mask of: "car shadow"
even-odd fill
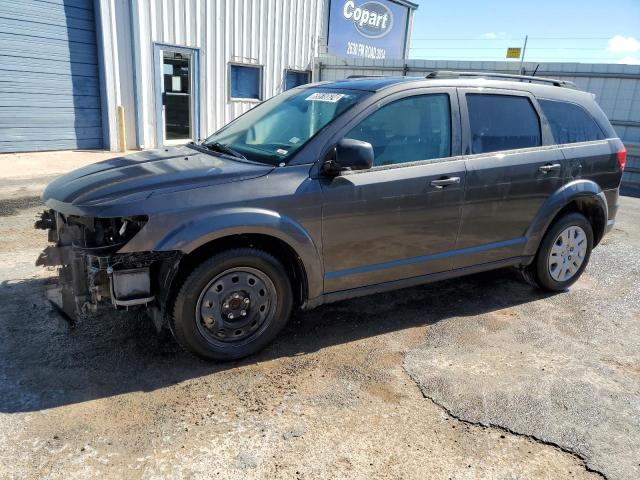
[[[274,359],[304,355],[329,347],[391,332],[432,324],[455,317],[470,317],[541,299],[549,296],[523,282],[515,270],[505,269],[327,305],[308,312],[298,312],[277,339],[263,351],[244,360],[222,363],[208,362],[182,351],[171,338],[163,339],[157,335],[151,322],[141,313],[108,311],[70,328],[42,298],[46,280],[28,280],[0,284],[0,350],[0,412],[7,413],[34,411],[137,391],[152,391],[191,379]]]

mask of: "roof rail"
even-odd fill
[[[370,78],[374,78],[387,77],[384,75],[373,75],[357,74],[353,74],[355,75],[350,75],[345,78],[347,79],[351,79]]]
[[[444,78],[451,78],[472,77],[510,80],[517,80],[523,82],[535,82],[549,84],[560,87],[576,88],[576,85],[570,81],[548,78],[523,75],[486,72],[458,71],[450,71],[440,70],[428,73],[425,78],[431,79]]]

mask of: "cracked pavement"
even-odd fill
[[[625,198],[619,227],[595,250],[585,274],[577,285],[568,292],[532,299],[528,288],[515,282],[503,282],[499,275],[487,275],[482,291],[463,281],[456,288],[470,291],[464,305],[454,316],[429,328],[425,343],[408,353],[404,365],[424,394],[456,417],[473,424],[493,425],[555,445],[580,457],[589,468],[611,479],[640,479],[640,237],[639,201]],[[474,315],[468,314],[478,309],[473,305],[485,303],[489,297],[503,307]]]
[[[513,270],[500,271],[329,305],[296,316],[280,337],[262,353],[243,361],[220,364],[208,363],[182,352],[173,341],[158,338],[146,318],[132,313],[109,311],[70,330],[42,299],[42,290],[53,272],[36,268],[32,264],[46,241],[46,233],[30,228],[40,207],[32,196],[40,187],[23,180],[3,183],[0,177],[0,423],[0,479],[127,478],[274,478],[557,479],[638,478],[639,394],[638,250],[640,246],[640,199],[623,198],[618,228],[595,253],[584,277],[570,292],[549,297],[529,288]]]

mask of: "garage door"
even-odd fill
[[[93,0],[0,0],[0,118],[0,152],[99,148],[103,147]]]

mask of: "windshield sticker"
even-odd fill
[[[281,149],[280,148],[276,150],[276,154],[277,153],[281,155],[285,155],[289,152],[287,150]]]
[[[299,143],[300,142],[300,138],[294,136],[290,139],[289,140],[290,143],[295,144]]]
[[[316,101],[333,103],[337,103],[341,99],[346,96],[346,94],[338,93],[314,93],[305,99],[307,101]]]

